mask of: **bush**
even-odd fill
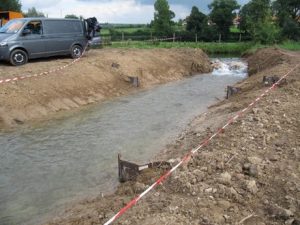
[[[259,43],[264,44],[275,44],[279,41],[280,33],[280,29],[275,25],[271,23],[266,23],[259,24],[255,32],[254,36],[254,40]]]
[[[298,23],[291,19],[288,19],[284,22],[281,34],[284,39],[288,39],[298,41],[300,40],[300,27]]]

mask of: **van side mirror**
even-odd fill
[[[24,36],[30,34],[31,34],[31,30],[29,29],[24,29],[22,33]]]

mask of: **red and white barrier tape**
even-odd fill
[[[88,46],[86,45],[82,54],[79,58],[75,59],[69,63],[65,65],[52,70],[31,75],[22,76],[18,76],[13,78],[9,78],[0,80],[0,85],[3,84],[11,83],[12,82],[27,79],[31,78],[38,77],[45,75],[50,75],[56,72],[61,71],[75,63],[79,61],[84,55]]]
[[[283,76],[274,84],[269,88],[267,89],[257,98],[245,108],[237,113],[234,117],[230,118],[226,124],[215,133],[211,136],[206,139],[196,148],[192,150],[186,155],[185,155],[179,163],[170,170],[168,171],[142,193],[132,200],[123,208],[108,221],[103,225],[108,225],[112,223],[118,219],[121,216],[129,209],[133,207],[137,202],[153,189],[161,183],[168,177],[179,167],[184,163],[190,160],[191,156],[197,153],[201,149],[207,145],[208,145],[210,141],[221,133],[230,125],[243,115],[245,112],[251,108],[259,101],[277,86],[281,83],[280,82],[293,72],[295,70],[299,67],[300,64],[297,64],[296,66]]]

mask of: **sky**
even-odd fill
[[[100,23],[120,23],[141,24],[150,23],[153,18],[154,12],[154,4],[155,0],[41,0],[21,0],[22,6],[22,10],[26,12],[28,8],[35,7],[37,10],[42,12],[49,17],[54,18],[61,18],[68,14],[82,15],[85,18],[92,17],[96,17]],[[176,15],[175,20],[183,19],[190,14],[192,6],[197,6],[204,14],[209,12],[208,6],[213,0],[169,0],[170,8]],[[237,0],[241,6],[250,0]]]

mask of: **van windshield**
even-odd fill
[[[22,28],[25,22],[26,21],[20,20],[12,20],[7,23],[1,28],[0,29],[0,33],[7,33],[11,34],[16,33]]]

